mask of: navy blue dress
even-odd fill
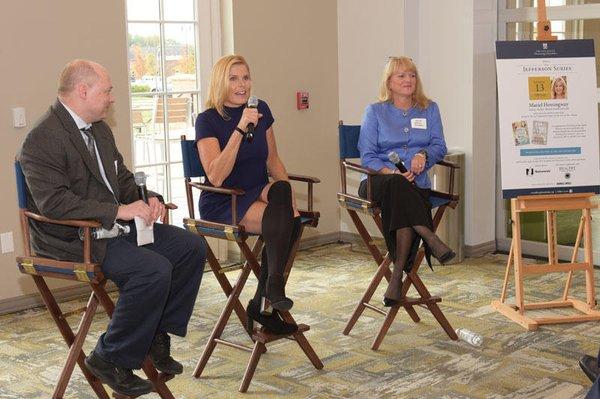
[[[245,191],[245,195],[237,196],[237,221],[232,221],[231,202],[231,195],[202,191],[199,200],[199,212],[203,219],[220,223],[231,224],[237,224],[244,216],[248,209],[259,197],[268,180],[266,163],[268,154],[268,148],[266,138],[266,131],[272,126],[274,119],[268,106],[264,101],[259,100],[258,111],[262,115],[255,129],[253,142],[242,141],[231,173],[224,181],[222,186],[226,188],[238,188]],[[204,138],[213,137],[218,138],[220,149],[223,150],[233,133],[238,134],[234,130],[240,120],[245,105],[236,108],[224,107],[226,118],[224,118],[213,108],[207,110],[198,115],[195,125],[196,135],[196,141]],[[206,184],[211,185],[208,180]]]

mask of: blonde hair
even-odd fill
[[[430,99],[425,95],[420,77],[416,66],[410,58],[406,57],[390,57],[384,69],[380,85],[380,90],[379,101],[384,102],[388,102],[392,101],[392,94],[389,88],[389,79],[395,72],[397,70],[401,68],[416,74],[416,87],[412,97],[413,103],[422,109],[426,109],[430,102]]]
[[[77,59],[70,62],[65,66],[60,75],[58,93],[64,95],[69,93],[74,90],[79,83],[84,83],[92,87],[98,80],[100,76],[97,70],[100,65],[92,61],[80,59]]]
[[[558,81],[561,81],[563,84],[563,92],[562,94],[564,98],[567,98],[567,88],[566,79],[560,76],[555,78],[554,79],[551,86],[551,98],[554,99],[556,98],[556,93],[555,88]]]
[[[215,108],[220,115],[227,118],[227,116],[224,111],[224,104],[227,99],[229,87],[229,77],[230,71],[233,65],[240,64],[245,65],[249,73],[250,69],[244,57],[236,54],[222,57],[214,64],[211,75],[211,79],[208,91],[207,99],[205,104],[207,108]]]

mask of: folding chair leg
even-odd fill
[[[384,261],[382,254],[374,243],[372,238],[365,227],[360,218],[357,214],[357,212],[349,209],[346,210],[350,216],[362,239],[364,243],[367,247],[376,263],[379,265]],[[378,226],[380,230],[382,229],[381,225],[381,221],[379,217],[374,217],[374,220]]]
[[[311,362],[315,368],[321,370],[324,366],[320,359],[312,347],[302,331],[298,331],[292,335],[297,343]],[[298,324],[293,317],[289,311],[280,312],[280,313],[284,321],[294,324],[298,325]]]
[[[83,317],[82,317],[73,341],[70,345],[70,348],[67,360],[60,375],[58,384],[55,389],[53,397],[58,398],[62,398],[72,374],[73,370],[78,359],[84,356],[82,352],[82,347],[97,309],[98,300],[93,292],[89,297]]]
[[[171,391],[167,386],[165,382],[174,377],[164,373],[159,373],[153,365],[147,356],[142,365],[142,369],[147,376],[153,383],[155,392],[163,399],[175,399]]]
[[[413,322],[418,323],[421,321],[420,317],[419,317],[414,308],[412,305],[405,305],[403,306],[405,310],[409,315],[413,321]]]
[[[393,322],[400,308],[399,306],[391,307],[387,314],[383,324],[378,333],[372,345],[371,350],[378,350],[389,329]]]
[[[233,289],[229,281],[223,273],[220,265],[216,257],[213,252],[209,246],[207,246],[207,259],[212,270],[225,295],[228,297],[230,296]],[[234,302],[234,310],[244,329],[247,323],[247,318],[245,310],[238,298]]]
[[[388,266],[391,264],[391,260],[387,254],[384,258],[370,284],[368,288],[359,302],[345,328],[343,332],[344,335],[348,335],[365,309],[367,307],[380,313],[385,315],[385,312],[381,311],[369,304],[370,300],[384,277],[388,277],[385,280],[389,280],[390,271]]]
[[[62,315],[61,310],[44,280],[41,276],[32,275],[34,281],[49,312],[68,346],[72,346],[75,339],[75,335],[71,328]],[[94,391],[98,398],[105,399],[110,397],[99,380],[89,372],[84,363],[85,354],[80,350],[75,359],[87,381]],[[66,380],[59,379],[54,393],[52,398],[62,398],[70,377],[70,373]],[[59,385],[61,388],[64,384],[64,388],[59,389]]]
[[[204,350],[193,374],[195,378],[199,378],[218,343],[243,350],[251,351],[252,353],[242,380],[239,391],[246,392],[250,384],[262,354],[267,351],[266,344],[273,341],[288,337],[269,333],[262,329],[256,329],[251,333],[251,337],[254,341],[254,348],[249,348],[220,338],[236,305],[240,304],[239,297],[251,272],[258,277],[260,273],[260,266],[257,261],[257,257],[263,246],[263,239],[259,237],[251,250],[245,240],[236,241],[243,255],[246,260],[241,270],[235,285],[231,287],[228,280],[220,273],[221,268],[213,254],[209,261],[224,291],[228,296],[228,300],[220,315],[219,319],[215,325]],[[300,324],[296,333],[292,335],[314,366],[320,370],[324,366],[302,333],[309,330],[309,326]],[[290,254],[284,270],[286,281],[299,245],[297,240],[290,250]],[[283,319],[289,323],[296,323],[289,312],[281,312]],[[304,226],[300,227],[299,237],[301,236]],[[248,317],[243,309],[245,318]]]
[[[412,283],[411,275],[412,276],[416,275],[418,268],[416,264],[413,270],[409,273],[403,282],[401,289],[401,305],[397,306],[391,307],[387,314],[381,327],[375,339],[371,348],[373,350],[378,350],[389,329],[396,317],[400,307],[404,308],[414,322],[417,323],[421,320],[411,303],[408,303],[406,295]],[[422,260],[422,256],[417,256],[418,266]]]
[[[256,340],[252,354],[248,364],[242,381],[238,392],[245,393],[249,386],[261,356],[266,350],[265,344]]]
[[[307,339],[302,332],[296,332],[293,336],[300,347],[316,369],[321,370],[324,366],[320,359],[312,347]]]
[[[196,366],[193,376],[196,378],[200,377],[207,363],[215,348],[217,343],[221,336],[226,326],[234,307],[235,300],[239,302],[239,296],[252,269],[251,263],[246,257],[246,261],[239,275],[238,279],[229,296],[226,305],[223,309],[217,323],[213,329],[205,348]],[[245,257],[250,251],[245,243],[239,246],[241,247]],[[263,245],[257,241],[255,245],[255,249],[258,244]]]
[[[449,337],[450,339],[454,340],[458,340],[458,336],[441,310],[438,305],[436,301],[427,301],[426,304],[430,311]],[[431,298],[431,295],[422,281],[419,276],[415,273],[411,278],[412,283],[419,294],[422,298]]]

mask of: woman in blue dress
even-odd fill
[[[394,265],[392,276],[384,296],[384,304],[391,307],[398,304],[402,284],[403,270],[410,267],[418,246],[417,235],[425,242],[428,261],[430,253],[442,263],[450,261],[456,254],[440,240],[432,230],[431,207],[428,200],[431,186],[427,171],[444,157],[447,151],[438,105],[426,97],[415,64],[408,57],[391,57],[385,68],[380,87],[380,101],[367,107],[361,126],[359,145],[362,165],[379,173],[371,179],[372,199],[380,204],[385,241]],[[359,186],[359,195],[366,198],[367,192],[366,175]],[[396,164],[388,159],[391,152],[396,152],[402,164]]]
[[[237,197],[236,212],[238,220],[233,220],[231,209],[231,199],[229,195],[203,191],[200,196],[199,209],[202,218],[221,223],[242,225],[247,232],[262,234],[265,244],[262,255],[262,263],[257,290],[247,308],[249,332],[253,327],[253,322],[257,321],[273,333],[290,334],[297,330],[297,326],[283,321],[278,311],[288,311],[294,303],[285,295],[284,287],[285,283],[283,274],[292,243],[296,240],[300,229],[300,220],[286,170],[278,155],[273,128],[274,119],[267,104],[259,99],[257,108],[246,107],[251,91],[252,83],[248,64],[241,55],[229,55],[220,59],[213,67],[206,105],[207,109],[198,116],[195,126],[198,152],[209,184],[216,187],[235,187],[244,190],[245,194]],[[254,128],[253,135],[248,135],[251,124]],[[275,182],[269,183],[267,172]]]

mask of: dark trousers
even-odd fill
[[[586,396],[585,399],[600,399],[600,382],[598,377],[594,382],[592,386]]]
[[[586,396],[585,399],[600,399],[600,377],[594,381],[594,382]],[[600,349],[597,358],[598,364],[600,367]]]
[[[108,242],[106,256],[102,265],[102,270],[106,277],[114,282],[119,290],[119,296],[113,316],[106,331],[99,339],[96,349],[97,354],[103,359],[121,367],[133,369],[140,368],[143,360],[148,352],[154,337],[158,331],[184,336],[186,332],[202,277],[205,262],[206,246],[204,239],[177,227],[160,224],[154,224],[154,243],[138,247],[134,224],[129,235],[112,239]]]

